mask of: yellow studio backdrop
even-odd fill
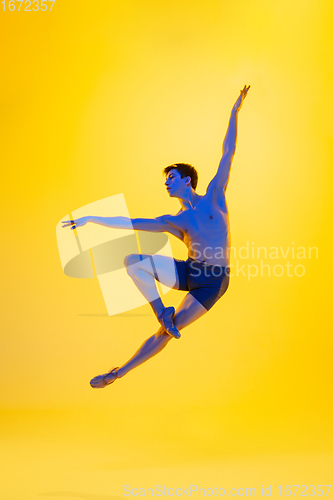
[[[161,485],[163,495],[177,496],[255,496],[285,497],[316,496],[332,498],[332,440],[332,274],[331,267],[332,111],[332,4],[329,0],[233,1],[88,1],[22,2],[0,2],[1,74],[1,180],[2,286],[1,413],[2,450],[1,497],[5,500],[36,500],[43,497],[100,500],[152,495],[146,488]],[[178,212],[178,202],[166,194],[161,169],[174,162],[192,163],[199,171],[198,193],[202,195],[217,169],[232,105],[245,84],[252,86],[239,114],[238,140],[227,195],[230,214],[234,273],[227,293],[208,314],[183,330],[181,340],[171,342],[163,352],[105,390],[93,390],[88,383],[92,377],[124,363],[158,326],[149,304],[112,316],[108,314],[97,279],[74,279],[63,274],[56,239],[56,227],[62,216],[98,200],[123,193],[131,217],[151,217]],[[170,242],[175,258],[186,259],[186,248],[170,234]],[[171,291],[164,296],[165,304],[178,306],[185,292]],[[259,247],[267,248],[267,255],[255,253]]]

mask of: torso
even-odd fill
[[[229,266],[230,228],[228,210],[226,201],[224,196],[217,202],[216,196],[213,189],[199,199],[193,208],[182,209],[177,215],[172,217],[172,226],[177,227],[183,234],[183,241],[188,249],[188,256],[196,260],[210,264],[225,266]]]

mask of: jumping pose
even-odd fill
[[[100,224],[108,227],[170,233],[181,240],[188,249],[188,259],[184,261],[161,255],[132,254],[127,256],[124,261],[128,273],[140,291],[149,302],[161,326],[155,334],[146,340],[134,355],[121,367],[114,368],[108,373],[94,377],[89,384],[94,388],[103,388],[126,375],[130,371],[160,352],[172,338],[179,338],[181,330],[205,314],[228,289],[230,272],[229,261],[230,233],[228,210],[226,200],[226,191],[229,179],[231,166],[236,147],[238,113],[250,88],[245,85],[232,109],[228,127],[223,144],[222,157],[216,174],[209,184],[204,195],[199,195],[195,192],[199,176],[192,165],[181,163],[173,164],[165,168],[163,172],[166,176],[165,186],[170,197],[175,197],[179,200],[181,208],[176,215],[166,215],[152,219],[129,219],[125,217],[100,217],[88,216],[75,220],[63,221],[63,227],[79,228],[90,222]],[[157,290],[155,279],[171,288],[189,292],[176,310],[172,307],[165,307]],[[170,274],[170,264],[174,272]]]

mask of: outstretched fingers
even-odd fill
[[[71,225],[73,226],[69,229],[75,229],[76,227],[76,222],[74,220],[70,220],[68,221],[63,221],[61,222],[65,225],[62,226],[63,228]]]
[[[246,94],[247,95],[249,88],[250,90],[250,85],[248,86],[244,85],[244,87],[241,91],[241,92],[245,98]]]

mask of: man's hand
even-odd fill
[[[65,224],[61,227],[67,227],[71,225],[70,229],[76,229],[77,227],[81,227],[85,225],[88,221],[89,222],[90,217],[88,216],[74,220],[62,221],[63,224]]]
[[[245,85],[243,89],[240,92],[240,94],[238,98],[233,107],[233,110],[238,111],[239,111],[248,92],[250,87],[250,84],[247,88],[246,85]]]

